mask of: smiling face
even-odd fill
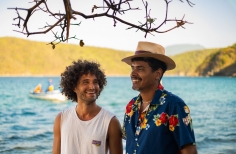
[[[148,64],[147,62],[141,61],[133,61],[131,65],[132,71],[130,77],[131,75],[132,85],[133,90],[136,90],[140,92],[146,92],[156,90],[158,86],[159,82],[158,82],[161,76],[161,69],[157,69],[156,71],[152,71],[152,69]]]
[[[74,91],[77,95],[77,98],[78,102],[83,102],[89,105],[95,102],[98,97],[100,93],[100,89],[97,78],[96,76],[91,74],[86,74],[88,75],[82,75],[78,82],[76,87],[75,87]]]

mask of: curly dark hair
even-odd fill
[[[63,94],[69,99],[75,102],[77,102],[77,96],[75,92],[74,93],[74,89],[77,85],[77,83],[83,74],[84,75],[91,74],[96,76],[97,78],[100,89],[99,96],[104,87],[106,86],[107,82],[105,74],[100,68],[100,64],[96,62],[84,60],[77,60],[79,61],[74,61],[73,60],[72,65],[66,67],[65,71],[62,73],[61,74],[61,79],[60,86],[62,89],[62,94]]]
[[[151,57],[135,57],[137,58],[133,58],[131,59],[132,63],[134,61],[142,61],[147,62],[150,67],[151,67],[153,72],[160,68],[163,70],[163,73],[160,79],[160,81],[163,75],[167,69],[167,67],[165,63],[161,61]]]

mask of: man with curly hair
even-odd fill
[[[165,49],[160,45],[150,42],[139,42],[134,55],[122,59],[122,61],[130,65],[132,70],[130,75],[132,83],[132,89],[141,92],[138,96],[133,98],[126,106],[126,111],[122,128],[123,137],[126,141],[126,154],[169,154],[196,154],[197,150],[195,144],[195,138],[189,108],[182,99],[164,89],[160,82],[165,71],[170,70],[175,68],[175,63],[172,59],[165,55]]]
[[[53,154],[104,154],[109,152],[111,154],[123,154],[121,127],[119,122],[115,115],[101,107],[96,104],[96,100],[100,94],[107,82],[106,77],[104,73],[100,68],[100,64],[95,62],[91,62],[86,60],[78,60],[71,65],[67,67],[65,71],[61,75],[61,79],[60,86],[62,89],[62,93],[69,99],[77,103],[76,107],[72,107],[65,110],[61,112],[56,116],[54,124],[54,133],[53,150]]]

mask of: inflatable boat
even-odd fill
[[[47,100],[51,100],[66,101],[67,100],[65,96],[61,94],[63,93],[60,92],[60,90],[52,90],[54,91],[42,92],[38,93],[32,92],[29,93],[29,96],[32,98],[43,99]]]

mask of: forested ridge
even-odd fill
[[[97,61],[100,63],[102,68],[108,76],[118,76],[129,75],[131,68],[120,60],[128,55],[133,55],[133,51],[124,51],[106,48],[88,46],[80,47],[79,45],[69,44],[58,44],[55,49],[52,49],[50,45],[46,45],[46,42],[39,42],[10,37],[2,37],[0,40],[0,76],[36,76],[40,75],[51,76],[59,76],[64,70],[66,66],[70,65],[72,61],[79,59],[85,59]],[[232,46],[214,49],[206,49],[187,52],[170,57],[173,58],[177,65],[176,69],[166,72],[167,75],[184,76],[236,76],[236,44],[232,45]]]

